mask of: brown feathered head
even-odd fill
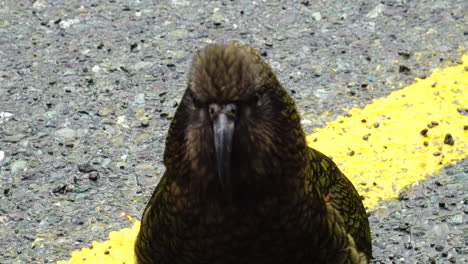
[[[174,117],[167,137],[164,161],[169,171],[177,171],[177,175],[167,175],[178,179],[180,184],[188,184],[202,192],[218,191],[230,197],[251,199],[252,194],[259,195],[263,189],[276,190],[289,171],[300,169],[298,160],[306,147],[304,134],[300,125],[300,119],[293,100],[282,87],[272,70],[252,48],[240,45],[237,41],[224,45],[209,45],[196,54],[191,65],[188,81],[188,86]],[[273,185],[268,188],[261,188],[266,185]]]

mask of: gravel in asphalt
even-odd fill
[[[106,239],[110,231],[132,226],[131,216],[138,218],[164,169],[161,161],[167,127],[185,87],[188,65],[195,51],[209,43],[238,39],[258,49],[277,73],[280,80],[296,100],[303,117],[306,131],[311,132],[354,106],[360,107],[429,74],[435,68],[458,63],[467,45],[466,2],[461,0],[413,1],[396,0],[384,1],[187,1],[183,0],[161,1],[91,1],[61,1],[38,0],[34,1],[4,1],[0,3],[0,232],[0,263],[49,263],[68,258],[71,251],[90,246],[92,241]],[[398,199],[383,201],[369,213],[373,232],[375,263],[464,263],[466,259],[466,216],[468,164],[467,158],[404,190]]]

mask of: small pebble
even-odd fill
[[[432,230],[436,236],[443,238],[447,236],[449,233],[450,229],[447,223],[443,222],[441,223],[434,224],[434,227],[433,225]]]
[[[435,248],[436,250],[440,252],[441,251],[444,249],[444,246],[440,245],[436,245]]]
[[[445,135],[444,144],[450,145],[454,145],[454,140],[451,134],[449,133],[448,133]]]
[[[76,225],[83,225],[84,223],[84,222],[82,219],[78,218],[73,218],[71,222]]]
[[[403,57],[405,59],[409,59],[411,55],[411,52],[409,51],[399,51],[398,54],[399,55]]]
[[[378,128],[380,124],[378,123],[380,122],[376,122],[375,124],[374,122],[374,128]]]
[[[87,163],[82,163],[84,164],[79,164],[78,166],[78,170],[81,172],[88,173],[94,171],[96,171],[96,167],[95,169],[91,164]]]
[[[457,110],[461,115],[468,116],[468,108],[457,108]]]
[[[452,216],[448,219],[448,222],[454,224],[462,224],[463,222],[463,214],[461,213],[457,214],[456,214]]]
[[[10,170],[12,174],[14,174],[25,170],[27,166],[27,162],[23,160],[19,160],[14,162],[10,165]]]
[[[442,153],[438,151],[436,152],[434,152],[433,155],[436,156],[440,156]]]
[[[56,133],[57,136],[67,139],[71,139],[75,137],[76,135],[76,133],[73,129],[69,128],[63,128],[56,131]]]
[[[439,125],[439,123],[435,121],[431,121],[431,123],[426,126],[429,128],[431,128]]]
[[[88,176],[89,180],[93,181],[97,181],[99,177],[99,173],[95,171],[91,171],[93,172],[90,172]]]
[[[404,65],[400,65],[399,68],[399,73],[408,74],[411,72],[411,69],[408,67]]]
[[[428,129],[426,128],[424,128],[420,133],[422,136],[427,137]]]

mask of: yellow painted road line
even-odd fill
[[[414,84],[394,92],[385,98],[377,99],[362,109],[351,109],[346,116],[341,116],[307,137],[310,146],[330,155],[347,176],[351,179],[362,195],[367,198],[363,201],[367,207],[371,208],[377,204],[378,200],[395,197],[401,188],[438,171],[443,165],[455,162],[468,156],[468,117],[461,114],[468,106],[468,71],[464,68],[468,66],[468,55],[464,55],[463,64],[434,71],[432,75],[423,80],[418,78]],[[140,222],[135,222],[133,227],[111,232],[109,240],[102,242],[93,242],[92,247],[73,252],[70,260],[57,262],[59,264],[84,263],[95,264],[133,264],[133,243],[140,226]],[[448,133],[453,140],[446,139]],[[420,132],[427,128],[427,132]]]
[[[91,247],[72,252],[71,258],[67,261],[58,261],[57,264],[100,264],[134,264],[134,259],[133,252],[134,242],[140,228],[140,221],[135,221],[132,228],[125,228],[118,231],[113,231],[109,233],[109,239],[103,242],[94,241]]]
[[[350,110],[347,115],[338,117],[335,121],[327,123],[325,127],[308,136],[310,146],[331,156],[336,163],[355,185],[361,194],[367,198],[363,201],[368,208],[374,207],[380,199],[395,198],[399,190],[412,183],[438,171],[442,166],[448,163],[453,163],[468,156],[468,131],[463,129],[468,123],[468,116],[461,115],[462,109],[468,108],[468,71],[464,68],[468,66],[468,55],[464,55],[463,64],[434,71],[431,76],[424,79],[417,79],[414,84],[392,93],[388,97],[376,99],[362,109],[356,108]],[[453,145],[443,143],[448,133],[453,138]],[[446,143],[451,143],[448,138]]]

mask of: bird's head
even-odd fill
[[[278,185],[287,173],[299,168],[298,159],[306,147],[304,135],[300,125],[300,119],[293,100],[282,87],[272,70],[252,48],[233,42],[226,45],[209,45],[195,55],[189,73],[188,86],[172,122],[166,142],[165,163],[169,170],[177,170],[182,181],[198,183],[206,189],[210,186],[218,186],[221,192],[237,195],[241,192],[246,193],[250,189],[258,193],[265,184]]]

